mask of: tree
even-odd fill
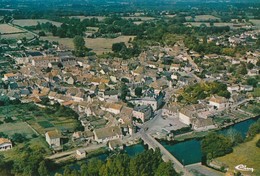
[[[13,141],[19,143],[21,143],[25,141],[26,140],[27,140],[26,136],[23,134],[18,133],[14,133],[11,138],[12,138]]]
[[[85,46],[85,41],[83,37],[81,36],[75,36],[73,40],[74,46],[75,55],[79,57],[81,57],[85,56],[86,47]]]
[[[249,138],[253,138],[255,135],[260,133],[260,120],[259,118],[257,122],[252,124],[252,126],[251,124],[247,133],[247,135]]]
[[[248,74],[247,73],[247,69],[244,63],[239,69],[239,74],[244,75]]]
[[[168,163],[162,162],[159,166],[157,170],[156,171],[155,176],[174,176],[178,175],[176,171],[174,169],[171,162],[166,162]]]
[[[227,137],[230,138],[231,141],[234,146],[238,144],[243,142],[243,137],[241,133],[236,130],[232,128],[228,130],[227,133]]]
[[[260,67],[260,59],[259,59],[256,64],[256,66]],[[260,41],[260,40],[259,39],[259,41]],[[260,46],[260,43],[259,44]]]
[[[257,87],[258,81],[257,79],[251,77],[247,79],[247,83],[248,85],[252,85],[253,87]]]
[[[71,172],[71,170],[69,166],[70,165],[66,165],[64,169],[63,175],[66,176],[70,176]]]
[[[249,62],[247,65],[248,70],[249,69],[253,69],[254,65],[253,63]]]
[[[142,95],[142,87],[137,87],[135,90],[135,94],[137,97],[141,97]]]
[[[4,134],[6,133],[0,132],[0,138],[8,138],[8,135]]]
[[[82,164],[80,168],[81,172],[81,176],[86,176],[88,172],[88,168],[86,164],[84,164],[86,163]]]
[[[259,149],[260,147],[260,139],[256,142],[256,145]]]
[[[129,91],[129,90],[126,84],[123,83],[121,86],[121,94],[120,99],[124,101],[126,100],[126,97]]]
[[[48,174],[49,176],[48,171],[46,167],[45,161],[41,161],[39,165],[38,172],[40,176],[48,176]]]
[[[99,174],[99,171],[102,166],[103,163],[101,163],[103,162],[95,158],[94,158],[90,160],[89,161],[87,164],[87,175],[96,176],[100,175]]]
[[[39,36],[46,36],[45,32],[44,31],[40,31],[39,34]]]
[[[232,152],[232,144],[231,140],[223,135],[212,132],[213,133],[209,133],[202,141],[202,143],[201,145],[203,154],[208,158],[206,159],[211,159],[217,157],[222,156],[228,153]]]
[[[114,43],[112,46],[112,51],[115,52],[119,52],[126,48],[127,48],[124,42],[119,42],[121,43]]]

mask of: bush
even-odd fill
[[[6,123],[10,123],[15,121],[10,117],[5,117],[4,122]]]
[[[8,138],[8,135],[4,134],[6,133],[0,132],[0,138]]]
[[[260,139],[259,139],[256,144],[257,147],[260,148]]]
[[[25,135],[24,134],[16,133],[14,134],[13,134],[11,138],[12,140],[13,141],[18,143],[22,143],[26,141],[27,139]]]
[[[258,119],[258,121],[250,126],[247,134],[249,138],[251,138],[255,137],[255,135],[260,133],[260,119]]]

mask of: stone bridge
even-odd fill
[[[149,149],[151,149],[156,150],[154,149],[159,148],[161,152],[162,156],[162,158],[165,162],[169,162],[169,161],[173,163],[174,165],[175,170],[180,173],[181,171],[184,175],[185,176],[192,176],[192,174],[186,169],[184,165],[183,165],[167,150],[156,140],[151,136],[143,131],[140,132],[141,136],[142,141],[143,139],[144,144],[147,144]]]

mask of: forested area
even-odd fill
[[[106,162],[100,161],[102,160],[92,159],[86,163],[88,164],[82,164],[80,171],[73,170],[68,166],[65,167],[63,174],[63,176],[73,176],[77,175],[96,176],[116,176],[114,175],[124,176],[176,176],[178,175],[174,169],[172,163],[167,163],[163,162],[159,148],[154,151],[151,149],[139,154],[132,158],[125,154],[119,154],[112,157],[106,160]]]
[[[150,149],[131,158],[128,154],[117,154],[109,158],[105,161],[102,161],[95,158],[88,160],[81,165],[80,169],[76,169],[72,165],[68,165],[64,166],[62,173],[56,173],[55,176],[122,176],[176,176],[180,175],[174,170],[172,162],[167,163],[162,160],[160,151],[157,149],[154,151]],[[0,176],[10,175],[43,176],[48,176],[56,170],[59,166],[50,161],[44,160],[44,156],[45,150],[39,146],[29,147],[27,145],[14,149],[20,151],[18,156],[15,156],[16,159],[15,162],[11,161],[5,161],[4,157],[0,154]]]
[[[215,94],[226,98],[230,98],[230,92],[228,92],[226,84],[215,81],[213,82],[209,82],[197,83],[194,85],[189,86],[185,88],[182,94],[178,97],[178,101],[182,101],[188,103],[195,103],[199,100],[205,99],[205,98]]]

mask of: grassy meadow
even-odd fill
[[[113,43],[125,42],[127,46],[127,44],[130,38],[134,39],[133,38],[136,36],[120,36],[116,38],[85,38],[86,46],[87,47],[93,49],[93,52],[97,53],[97,55],[99,55],[105,53],[112,52],[112,47]],[[70,49],[74,49],[73,39],[69,38],[61,38],[52,36],[49,36],[45,37],[41,37],[42,41],[43,40],[55,41],[64,46]]]
[[[61,26],[62,23],[57,22],[44,19],[18,19],[20,20],[15,20],[14,19],[13,24],[23,27],[28,26],[35,26],[39,23],[44,23],[49,22],[58,27]]]
[[[240,165],[238,164],[243,164],[250,168],[254,168],[254,172],[241,172],[247,175],[258,176],[260,175],[260,148],[256,147],[256,143],[260,138],[260,134],[258,134],[253,140],[246,142],[235,147],[233,152],[230,154],[226,155],[222,157],[216,158],[216,161],[221,162],[227,165],[228,166],[230,171],[231,171],[235,170],[235,166]]]

